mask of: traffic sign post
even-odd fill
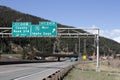
[[[85,55],[82,56],[83,60],[82,65],[82,69],[83,71],[86,66],[86,62],[85,61],[87,60],[87,56]]]

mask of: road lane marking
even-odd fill
[[[0,74],[7,73],[11,73],[12,72],[24,70],[30,69],[32,68],[25,68],[23,69],[19,69],[6,71],[0,72]]]
[[[32,76],[42,73],[53,69],[48,69],[40,72],[35,73],[25,76],[14,79],[12,80],[19,80]]]

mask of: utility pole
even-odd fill
[[[0,58],[1,60],[2,50],[3,52],[2,47],[3,49],[2,44],[2,37],[1,39],[1,43],[0,44],[1,48],[0,53]]]
[[[75,43],[75,53],[79,52],[77,50],[77,43]]]
[[[57,37],[56,40],[53,45],[53,53],[55,53],[56,49],[58,53],[60,50],[60,41]]]
[[[56,40],[53,45],[53,55],[55,53],[56,45]]]
[[[99,72],[100,72],[99,61],[99,29],[97,29],[98,31],[96,39],[97,41],[97,60],[96,71]]]
[[[60,42],[59,38],[55,38],[57,39],[57,49],[59,53],[60,50]]]
[[[80,48],[80,36],[79,39],[79,46],[78,53],[79,59],[81,57]]]
[[[84,54],[86,54],[86,39],[84,39]]]
[[[69,50],[68,49],[68,43],[67,46],[67,55]]]

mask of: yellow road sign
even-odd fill
[[[83,55],[83,60],[86,60],[87,58],[87,56],[85,55]]]

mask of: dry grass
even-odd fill
[[[120,61],[119,60],[116,60],[112,61],[107,61],[101,62],[100,67],[102,71],[113,72],[115,72],[120,73]]]
[[[105,62],[102,62],[100,68],[101,72],[96,72],[96,65],[93,61],[93,63],[80,62],[82,63],[76,66],[75,67],[64,79],[65,80],[120,80],[120,71],[119,66],[117,69],[116,67],[114,68],[107,64],[109,63],[107,61],[103,61]]]
[[[0,61],[1,60],[21,60],[22,59],[22,55],[20,54],[2,54],[1,57]]]

